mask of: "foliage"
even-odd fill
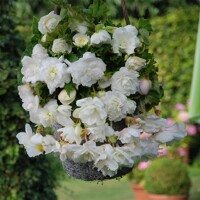
[[[0,1],[0,8],[1,15],[0,24],[1,22],[0,31],[0,75],[0,97],[1,101],[0,106],[0,175],[0,200],[17,200],[28,199],[35,200],[44,199],[52,200],[57,199],[53,190],[56,183],[57,177],[55,177],[55,170],[57,170],[52,164],[56,162],[53,159],[47,158],[28,159],[23,148],[17,143],[16,133],[22,130],[23,124],[26,119],[26,114],[21,107],[21,100],[19,99],[16,85],[17,81],[17,67],[22,51],[24,48],[24,42],[15,29],[15,24],[13,21],[14,15],[14,9],[12,9],[12,1]]]
[[[161,0],[147,0],[149,1],[143,0],[126,0],[128,11],[130,15],[131,16],[136,18],[143,17],[147,18],[152,17],[157,15],[161,15],[165,14],[168,10],[170,8],[174,8],[187,7],[193,4],[197,3],[196,0],[189,0],[191,1],[185,0],[172,0],[174,1],[168,0],[163,1]],[[123,18],[122,13],[121,4],[121,0],[111,0],[113,1],[108,0],[104,0],[106,3],[108,9],[109,7],[109,15],[113,17],[122,18]],[[93,2],[92,0],[88,1],[89,0],[84,0],[80,1],[76,0],[68,0],[68,2],[74,5],[83,5],[86,7]],[[59,0],[55,0],[53,1],[57,1]]]
[[[154,28],[154,31],[151,36],[151,41],[155,41],[151,45],[151,49],[154,53],[159,66],[159,75],[165,91],[165,96],[162,100],[162,112],[163,116],[168,116],[168,117],[172,115],[173,109],[168,109],[173,107],[176,103],[185,103],[185,100],[188,99],[189,95],[192,73],[196,38],[198,21],[199,9],[197,6],[192,6],[175,10],[171,10],[168,14],[162,17],[158,17],[154,18],[151,22]]]
[[[147,192],[155,194],[179,195],[188,194],[190,187],[190,180],[188,172],[186,166],[179,160],[166,157],[162,157],[152,161],[151,165],[147,168],[145,175],[145,180],[144,178],[145,183],[144,187]]]

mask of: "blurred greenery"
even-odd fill
[[[1,101],[0,106],[0,177],[0,200],[42,200],[40,199],[49,200],[53,200],[57,198],[53,189],[57,183],[59,175],[62,171],[60,167],[60,162],[56,161],[55,158],[48,157],[28,158],[23,147],[18,144],[16,137],[16,134],[24,129],[25,122],[27,121],[27,114],[23,111],[17,90],[17,76],[18,66],[22,52],[25,48],[25,44],[23,39],[15,29],[16,24],[13,20],[15,11],[12,6],[12,1],[0,1],[0,11],[1,15],[0,22],[0,75],[0,97]]]
[[[159,157],[161,158],[154,159],[146,170],[145,169],[144,186],[145,190],[149,193],[156,194],[177,195],[187,195],[189,192],[191,185],[188,171],[186,166],[181,160],[172,158],[164,157]]]
[[[175,103],[185,103],[189,98],[193,67],[196,38],[198,23],[199,10],[198,6],[189,6],[176,9],[170,9],[166,15],[160,17],[156,17],[151,20],[154,30],[151,36],[151,40],[152,42],[150,46],[152,51],[154,54],[159,67],[159,75],[160,79],[163,84],[165,95],[161,102],[162,104],[161,108],[163,116],[168,117],[172,115],[173,110]]]

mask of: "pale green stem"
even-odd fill
[[[191,89],[190,98],[189,115],[189,119],[194,122],[196,123],[200,123],[200,15],[199,18],[199,23],[198,27],[197,38],[195,54],[194,65],[192,82]]]

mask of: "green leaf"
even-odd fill
[[[9,74],[9,70],[0,70],[0,75],[1,73],[0,80],[1,81],[2,81],[6,80]]]
[[[87,12],[89,14],[93,17],[94,17],[97,23],[99,23],[101,20],[104,21],[107,19],[108,7],[106,3],[104,1],[100,0],[94,0],[93,3],[94,4],[91,4]]]
[[[37,83],[31,85],[35,95],[37,95],[39,97],[40,105],[43,106],[51,99],[52,99],[52,97],[49,93],[49,91],[46,84],[45,84],[41,82],[37,82]]]
[[[149,31],[147,29],[141,28],[140,30],[139,28],[139,32],[141,35],[142,39],[144,43],[144,44],[149,45],[149,38],[148,40],[149,36]]]
[[[67,54],[66,56],[67,60],[71,61],[69,62],[74,62],[78,60],[80,58],[75,54]]]
[[[149,20],[148,19],[140,18],[139,21],[139,29],[141,29],[141,28],[145,29],[150,32],[154,31],[153,30]]]
[[[111,144],[116,144],[117,140],[117,136],[115,135],[113,135],[109,137],[108,140]]]
[[[65,0],[47,0],[50,2],[54,4],[59,6],[63,6],[63,5],[67,4],[67,1]]]
[[[6,89],[0,88],[0,95],[4,95],[7,91]]]
[[[64,89],[66,90],[68,95],[70,96],[70,93],[76,89],[76,85],[72,82],[71,82],[67,84],[65,84]]]
[[[38,19],[35,17],[33,17],[32,26],[33,34],[36,35],[40,35],[41,37],[41,34],[38,29]]]

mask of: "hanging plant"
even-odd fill
[[[94,0],[93,4],[87,9],[81,9],[70,5],[60,0],[52,1],[58,5],[57,9],[44,16],[38,22],[34,17],[33,26],[33,32],[34,36],[23,57],[21,70],[22,84],[18,88],[23,108],[29,112],[31,122],[35,123],[37,128],[34,134],[29,124],[26,124],[26,131],[17,134],[18,142],[24,145],[28,155],[32,157],[42,154],[54,153],[58,154],[67,173],[73,177],[85,180],[98,180],[109,179],[124,175],[132,170],[135,162],[142,158],[156,157],[161,143],[170,143],[185,136],[186,132],[182,124],[176,124],[169,126],[166,119],[160,118],[156,109],[156,114],[148,114],[159,102],[164,93],[158,81],[156,63],[153,56],[148,49],[149,44],[148,37],[152,30],[151,26],[147,20],[140,19],[137,27],[130,24],[125,26],[115,25],[107,16],[107,5],[100,0]],[[126,21],[129,23],[125,5],[122,0]],[[56,132],[52,135],[49,128],[53,128]],[[58,14],[61,7],[62,15]]]

